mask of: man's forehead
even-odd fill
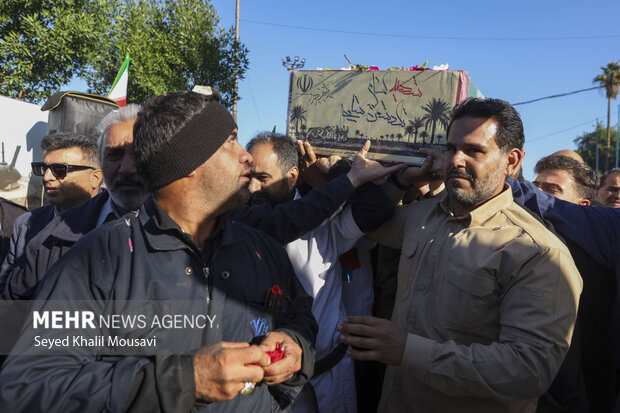
[[[604,183],[602,183],[606,186],[619,186],[620,182],[620,172],[616,172],[611,174],[607,176]]]
[[[248,151],[252,154],[254,163],[262,163],[271,165],[273,163],[277,163],[278,157],[273,148],[273,144],[267,142],[255,145]]]
[[[129,144],[133,142],[133,128],[136,120],[132,120],[130,121],[126,121],[118,122],[111,126],[110,127],[106,135],[107,138],[106,143],[106,147],[114,147],[123,146]]]
[[[464,116],[454,121],[451,126],[447,142],[453,144],[460,143],[458,144],[466,143],[488,145],[495,143],[495,138],[497,134],[498,126],[496,121],[492,118],[487,118]]]
[[[76,146],[72,147],[57,149],[49,151],[44,154],[44,159],[52,159],[53,162],[67,163],[71,163],[71,161],[79,160],[83,160],[83,152],[81,148]]]
[[[562,184],[568,183],[571,184],[573,183],[573,179],[572,175],[568,171],[561,169],[547,169],[549,170],[544,170],[539,173],[535,181]]]

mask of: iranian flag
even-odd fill
[[[129,64],[130,60],[129,55],[127,52],[124,62],[117,75],[110,91],[107,96],[110,99],[114,100],[118,105],[122,107],[126,106],[127,100],[128,69]]]

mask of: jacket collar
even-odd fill
[[[83,204],[65,211],[56,217],[50,224],[47,232],[52,236],[58,239],[68,241],[75,242],[83,236],[97,227],[97,222],[101,211],[109,196],[108,191],[103,191],[96,196],[92,198]]]
[[[184,232],[180,226],[166,213],[152,197],[149,197],[141,209],[138,215],[145,236],[150,246],[156,250],[168,250],[191,249],[199,254],[199,251],[190,235]],[[233,233],[235,226],[224,217],[219,217],[209,238],[221,236],[221,244],[224,245],[234,242],[236,237]]]

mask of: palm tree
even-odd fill
[[[409,121],[412,126],[413,126],[415,138],[414,136],[414,143],[417,143],[417,139],[419,130],[420,129],[424,126],[424,121],[422,118],[416,117],[413,121]]]
[[[408,143],[410,143],[410,139],[415,133],[414,129],[412,125],[412,121],[409,121],[409,124],[405,127],[404,131],[404,135],[408,137]]]
[[[291,122],[295,122],[295,130],[296,136],[298,136],[299,126],[301,122],[302,125],[305,120],[306,120],[305,116],[306,110],[300,105],[293,107],[293,109],[291,115]]]
[[[414,139],[414,143],[417,143],[418,132],[420,128],[424,127],[424,122],[421,118],[417,117],[413,120],[409,120],[409,124],[405,127],[404,131],[404,135],[408,137],[408,143],[410,143],[410,139],[413,135]]]
[[[426,113],[422,118],[425,122],[426,127],[431,126],[431,144],[433,144],[435,136],[436,126],[438,122],[446,129],[449,121],[449,114],[450,108],[447,102],[440,99],[433,98],[427,105],[422,107],[422,108]]]
[[[607,145],[605,166],[605,170],[608,170],[609,165],[611,133],[610,126],[610,117],[611,101],[617,97],[620,84],[620,68],[619,61],[609,62],[606,67],[601,67],[603,74],[596,76],[593,80],[594,83],[599,83],[601,87],[605,87],[606,95],[608,99],[607,124]]]
[[[425,130],[423,130],[419,135],[422,139],[422,143],[426,143],[425,141],[426,139],[429,135],[427,131]]]

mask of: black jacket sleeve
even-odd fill
[[[350,201],[352,215],[355,222],[362,232],[367,233],[375,230],[392,217],[395,211],[393,203],[389,200],[380,187],[372,183],[367,183],[358,188]]]
[[[265,205],[250,207],[246,205],[240,206],[229,213],[229,218],[260,230],[269,235],[281,244],[286,244],[291,242],[317,227],[328,218],[354,193],[354,189],[348,177],[341,176],[325,184],[321,189],[311,191],[302,198],[275,206]]]

